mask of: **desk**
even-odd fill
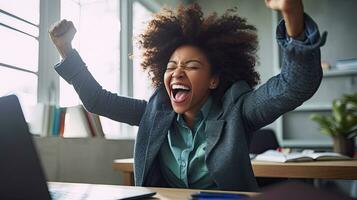
[[[285,163],[266,162],[252,161],[253,171],[256,177],[273,177],[290,178],[333,179],[344,179],[357,180],[357,160],[350,160],[346,161],[319,161],[307,162]],[[133,159],[131,158],[129,159],[120,159],[114,160],[112,165],[113,169],[118,170],[123,172],[124,176],[124,185],[134,185],[133,178]]]
[[[283,163],[252,161],[253,170],[256,177],[272,177],[295,178],[300,178],[323,179],[336,179],[357,180],[357,160],[350,160],[346,161],[321,161],[305,162]]]
[[[77,199],[82,199],[80,194],[85,194],[85,199],[98,199],[98,194],[102,197],[99,199],[103,199],[102,195],[108,194],[108,197],[104,197],[105,198],[112,199],[114,194],[124,190],[124,191],[129,189],[148,190],[156,193],[155,198],[159,200],[185,200],[189,199],[189,198],[192,193],[196,193],[203,190],[186,189],[166,188],[142,187],[126,186],[110,185],[94,184],[72,183],[53,182],[49,182],[48,185],[51,190],[61,191],[61,187],[63,191],[75,191],[79,198]],[[234,192],[230,192],[231,193],[242,194],[246,194],[250,196],[254,196],[260,193],[244,192]],[[218,192],[220,191],[215,191]]]
[[[115,171],[116,170],[123,172],[123,185],[127,185],[131,186],[135,185],[134,180],[134,171],[133,166],[134,160],[133,158],[130,158],[126,159],[117,159],[113,161],[112,167]]]

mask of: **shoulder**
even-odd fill
[[[153,94],[150,98],[148,102],[148,106],[152,109],[161,110],[166,110],[171,108],[172,110],[169,97],[164,86],[159,86],[161,87],[156,88]]]
[[[223,106],[226,106],[239,101],[241,97],[245,94],[250,92],[253,91],[253,88],[249,86],[249,85],[246,81],[240,80],[242,81],[238,81],[235,83],[230,87],[227,90],[222,98],[222,102]]]

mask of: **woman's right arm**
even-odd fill
[[[138,100],[126,97],[119,96],[103,89],[93,77],[88,70],[85,63],[83,61],[76,50],[72,49],[71,42],[76,32],[76,30],[71,21],[62,20],[53,26],[49,31],[52,40],[64,60],[61,63],[57,64],[55,68],[59,75],[69,83],[73,85],[75,89],[87,110],[93,113],[108,117],[114,120],[132,125],[139,125],[141,118],[145,111],[147,102],[143,100]]]

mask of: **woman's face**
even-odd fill
[[[170,58],[164,75],[164,82],[166,90],[169,96],[173,108],[176,113],[195,115],[201,108],[207,99],[210,93],[210,89],[215,89],[218,85],[218,77],[211,74],[211,67],[206,56],[204,55],[202,51],[195,47],[187,44],[176,49]]]

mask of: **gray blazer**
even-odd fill
[[[205,158],[208,170],[218,187],[223,190],[257,191],[258,187],[255,180],[250,161],[248,148],[250,139],[250,133],[272,122],[284,113],[294,109],[312,96],[318,88],[322,78],[322,73],[320,61],[320,48],[326,40],[326,32],[321,38],[316,24],[305,14],[305,29],[306,41],[300,41],[294,40],[286,36],[284,22],[280,23],[277,29],[277,39],[282,50],[283,56],[281,73],[273,77],[254,91],[245,81],[238,81],[227,90],[220,102],[214,103],[206,122],[207,146]],[[168,186],[161,174],[159,164],[158,153],[163,142],[174,119],[175,113],[171,107],[167,93],[163,87],[157,89],[148,102],[116,95],[105,90],[95,81],[75,49],[68,57],[56,66],[56,70],[66,81],[74,86],[87,110],[123,123],[139,126],[135,147],[134,157],[135,165],[135,184],[139,186]]]

